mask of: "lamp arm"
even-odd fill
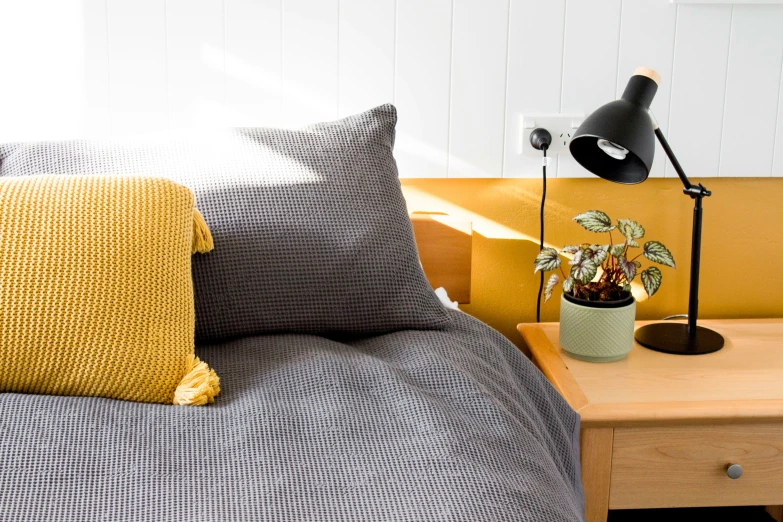
[[[690,337],[695,338],[697,330],[698,302],[701,240],[702,230],[702,199],[712,194],[701,183],[694,185],[687,177],[660,129],[655,125],[654,132],[662,146],[684,186],[683,192],[694,200],[691,260],[689,297],[687,332]]]
[[[699,197],[708,197],[712,193],[701,184],[695,185],[689,180],[659,127],[655,124],[654,128],[654,132],[656,136],[684,186],[684,193],[694,198]]]

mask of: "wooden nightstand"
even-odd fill
[[[780,522],[783,499],[783,320],[759,320],[716,320],[699,322],[723,334],[727,343],[719,353],[695,356],[678,356],[651,351],[636,344],[626,360],[609,363],[589,363],[570,358],[559,348],[559,323],[522,324],[518,326],[535,363],[582,418],[581,459],[587,522],[605,521],[609,509],[705,506],[769,505],[768,511]],[[742,467],[742,476],[731,480],[726,469],[734,463]]]

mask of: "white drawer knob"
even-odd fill
[[[740,478],[743,472],[742,467],[738,464],[731,464],[726,467],[727,476],[731,479],[736,479]]]

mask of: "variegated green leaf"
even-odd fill
[[[559,281],[559,276],[556,274],[552,274],[548,280],[545,287],[545,302],[551,298],[553,290]]]
[[[642,266],[640,261],[638,261],[634,260],[633,262],[637,269],[642,267],[640,266]]]
[[[628,292],[630,293],[632,290],[632,288],[630,284],[627,284],[623,285],[623,291]]]
[[[662,279],[662,272],[656,267],[653,266],[641,272],[641,277],[645,290],[650,298],[652,297],[660,287]]]
[[[573,259],[569,261],[569,265],[574,265],[580,263],[582,259],[583,254],[583,250],[578,250],[574,255]]]
[[[617,245],[613,245],[609,246],[608,250],[611,255],[615,257],[619,257],[624,254],[625,248],[625,244],[619,244]]]
[[[633,239],[626,239],[626,243],[631,247],[639,247],[639,244]]]
[[[579,263],[573,265],[570,274],[574,279],[579,281],[584,284],[590,283],[595,276],[596,276],[598,267],[592,262],[582,258]]]
[[[589,260],[598,266],[605,260],[608,254],[608,250],[606,246],[596,245],[590,245],[583,249],[583,257]]]
[[[634,262],[628,260],[623,256],[618,257],[618,264],[625,278],[628,283],[632,282],[635,277],[637,270],[637,268]]]
[[[616,228],[612,223],[608,215],[603,212],[596,210],[589,210],[574,217],[574,220],[589,231],[599,233],[608,232]]]
[[[535,260],[535,269],[534,273],[538,272],[539,270],[546,271],[554,270],[560,266],[561,260],[556,249],[549,247],[542,249]]]
[[[570,246],[565,246],[561,251],[561,253],[574,255],[575,254],[580,250],[580,246],[576,245],[568,245]]]
[[[654,262],[675,268],[675,263],[671,253],[662,243],[655,241],[650,241],[645,243],[643,251],[645,257]]]
[[[569,277],[563,281],[563,291],[566,293],[570,293],[573,289],[574,285],[574,281],[573,277]]]
[[[643,227],[638,223],[632,220],[628,219],[618,219],[618,228],[621,233],[629,240],[638,239],[644,237],[645,231]]]

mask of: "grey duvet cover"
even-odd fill
[[[273,335],[248,337],[220,345],[200,346],[197,351],[220,374],[222,391],[215,404],[207,407],[182,407],[142,404],[106,399],[0,393],[0,521],[158,521],[353,520],[577,521],[583,519],[578,450],[578,417],[507,339],[471,317],[452,310],[453,326],[443,331],[405,331],[364,339],[330,339],[307,335]]]

